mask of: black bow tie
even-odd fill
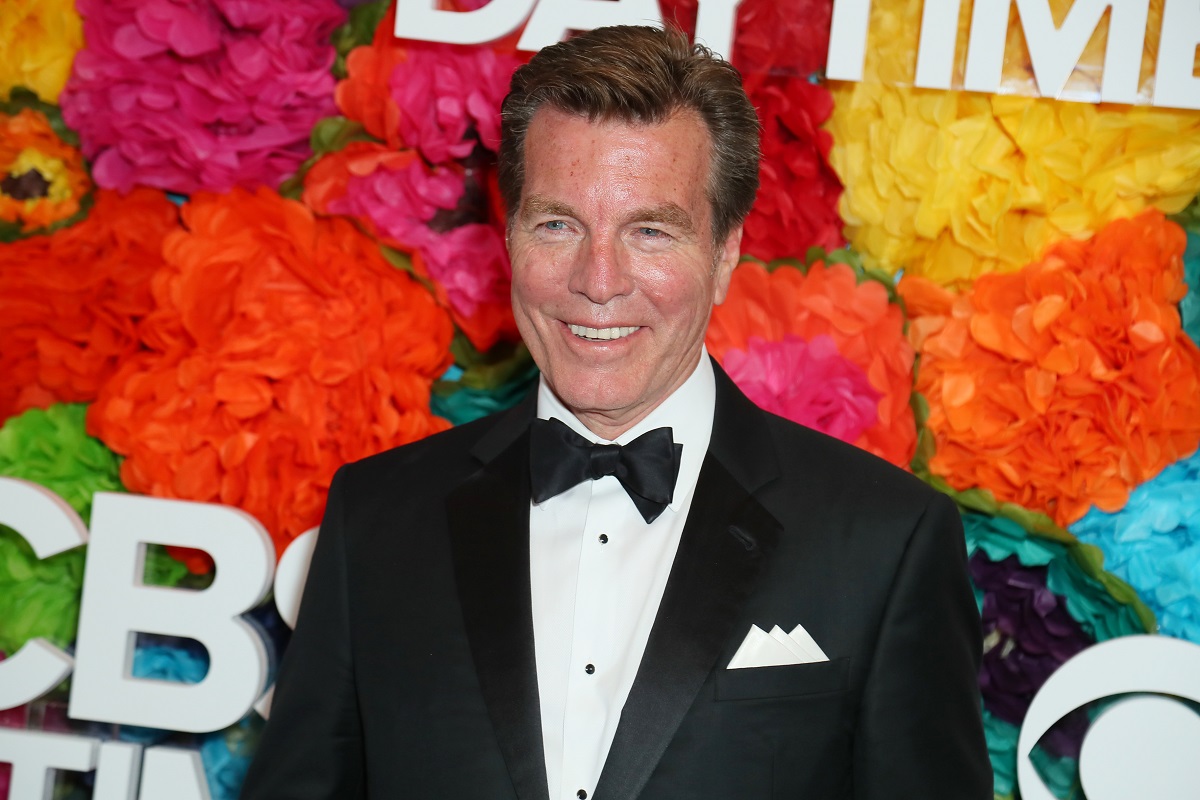
[[[671,502],[683,446],[673,442],[672,428],[664,427],[649,431],[625,445],[594,444],[573,431],[559,419],[553,418],[548,420],[535,419],[531,428],[531,476],[533,501],[540,503],[557,495],[586,480],[593,480],[609,475],[617,478],[647,523],[653,522]]]

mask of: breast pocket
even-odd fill
[[[792,697],[842,692],[847,688],[849,669],[849,659],[842,657],[831,661],[802,664],[721,670],[716,677],[716,701],[726,701]]]

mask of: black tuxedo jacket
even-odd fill
[[[982,730],[976,674],[981,650],[978,612],[968,583],[960,522],[951,502],[913,477],[862,451],[762,411],[744,397],[718,367],[714,429],[680,545],[650,638],[592,800],[751,800],[755,798],[981,800],[991,799],[991,772]],[[298,625],[280,669],[271,717],[241,796],[246,800],[324,798],[547,800],[532,626],[528,553],[529,423],[535,412],[535,392],[519,407],[342,468],[335,479],[303,597]],[[823,663],[728,670],[727,666],[752,624],[789,629],[801,623],[831,659]]]

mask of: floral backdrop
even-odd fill
[[[537,378],[508,308],[509,274],[495,166],[499,107],[511,72],[528,57],[507,40],[471,48],[394,39],[389,0],[9,0],[0,24],[0,471],[57,491],[87,519],[94,491],[123,491],[240,506],[266,524],[278,550],[319,521],[336,466],[512,405]],[[709,328],[707,347],[755,402],[909,469],[959,502],[986,641],[980,686],[998,798],[1013,796],[1017,733],[1030,701],[1050,672],[1086,646],[1117,636],[1155,631],[1200,643],[1200,156],[1200,112],[910,88],[922,2],[874,3],[864,81],[843,84],[823,79],[833,0],[743,0],[731,53],[763,122],[761,189],[745,228],[745,258]],[[69,649],[77,623],[84,548],[39,561],[15,532],[0,528],[0,659],[36,636]],[[235,798],[263,721],[253,713],[229,729],[199,736],[71,721],[62,688],[30,705],[0,712],[0,725],[74,731],[144,743],[171,741],[199,749],[214,798]],[[1079,796],[1077,760],[1091,708],[1068,714],[1033,751],[1041,775],[1060,797]],[[142,636],[134,662],[135,675],[196,682],[206,673],[205,654],[188,641]],[[204,552],[152,547],[146,580],[166,586],[206,586],[213,566]],[[288,633],[269,602],[253,614],[281,652]],[[664,16],[694,29],[697,0],[664,0]],[[90,775],[61,774],[58,797],[88,797]],[[1031,74],[1021,38],[1008,51],[1007,70]],[[1153,0],[1146,58],[1152,64],[1163,3]],[[0,764],[0,800],[8,795],[8,767]]]

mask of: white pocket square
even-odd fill
[[[752,625],[741,645],[728,665],[728,669],[791,665],[825,661],[829,660],[827,656],[802,626],[798,624],[789,634],[777,625],[768,633],[756,625]]]

